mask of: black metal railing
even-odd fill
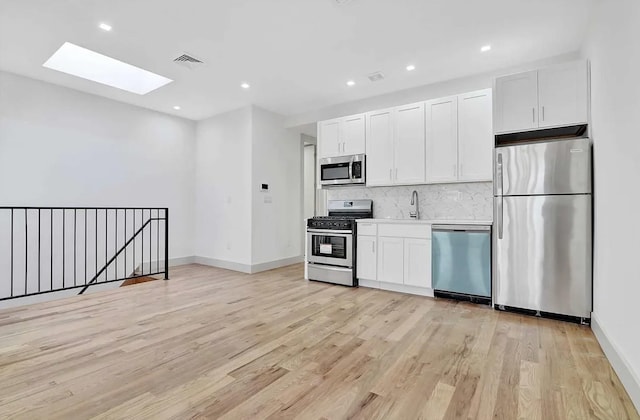
[[[84,293],[90,286],[161,274],[168,280],[168,234],[169,212],[167,208],[63,207],[0,207],[0,301],[41,294],[80,288],[80,294]]]

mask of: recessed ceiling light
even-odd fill
[[[42,66],[85,79],[134,93],[144,95],[173,81],[173,80],[107,56],[71,43],[65,42]]]
[[[249,89],[250,87],[250,85],[248,83],[244,82],[240,85],[243,89]]]
[[[491,50],[491,45],[485,45],[481,47],[481,52],[486,52]]]
[[[100,23],[99,26],[99,28],[105,31],[110,31],[112,30],[112,26],[108,24],[104,23]]]
[[[180,110],[181,108],[181,107],[176,105],[176,106],[173,107],[174,110]]]
[[[416,66],[415,68],[415,65],[408,65],[406,68],[407,71],[411,71],[415,70]]]
[[[355,85],[355,81],[351,80],[350,80],[346,82],[347,86],[353,86]]]

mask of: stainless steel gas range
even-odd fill
[[[309,280],[313,280],[349,286],[357,286],[356,267],[356,237],[357,219],[373,217],[372,200],[329,200],[328,205],[328,216],[321,216],[312,218],[307,221],[307,270]]]

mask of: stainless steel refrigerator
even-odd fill
[[[495,151],[493,256],[494,260],[494,305],[580,318],[584,321],[589,318],[592,308],[592,176],[591,141],[586,138],[566,140],[555,140],[497,147]]]

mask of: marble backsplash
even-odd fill
[[[493,187],[491,182],[471,183],[423,185],[384,187],[336,187],[327,190],[327,200],[344,199],[373,199],[374,218],[408,218],[413,207],[410,203],[412,191],[417,190],[419,197],[420,219],[448,220],[492,220]]]

